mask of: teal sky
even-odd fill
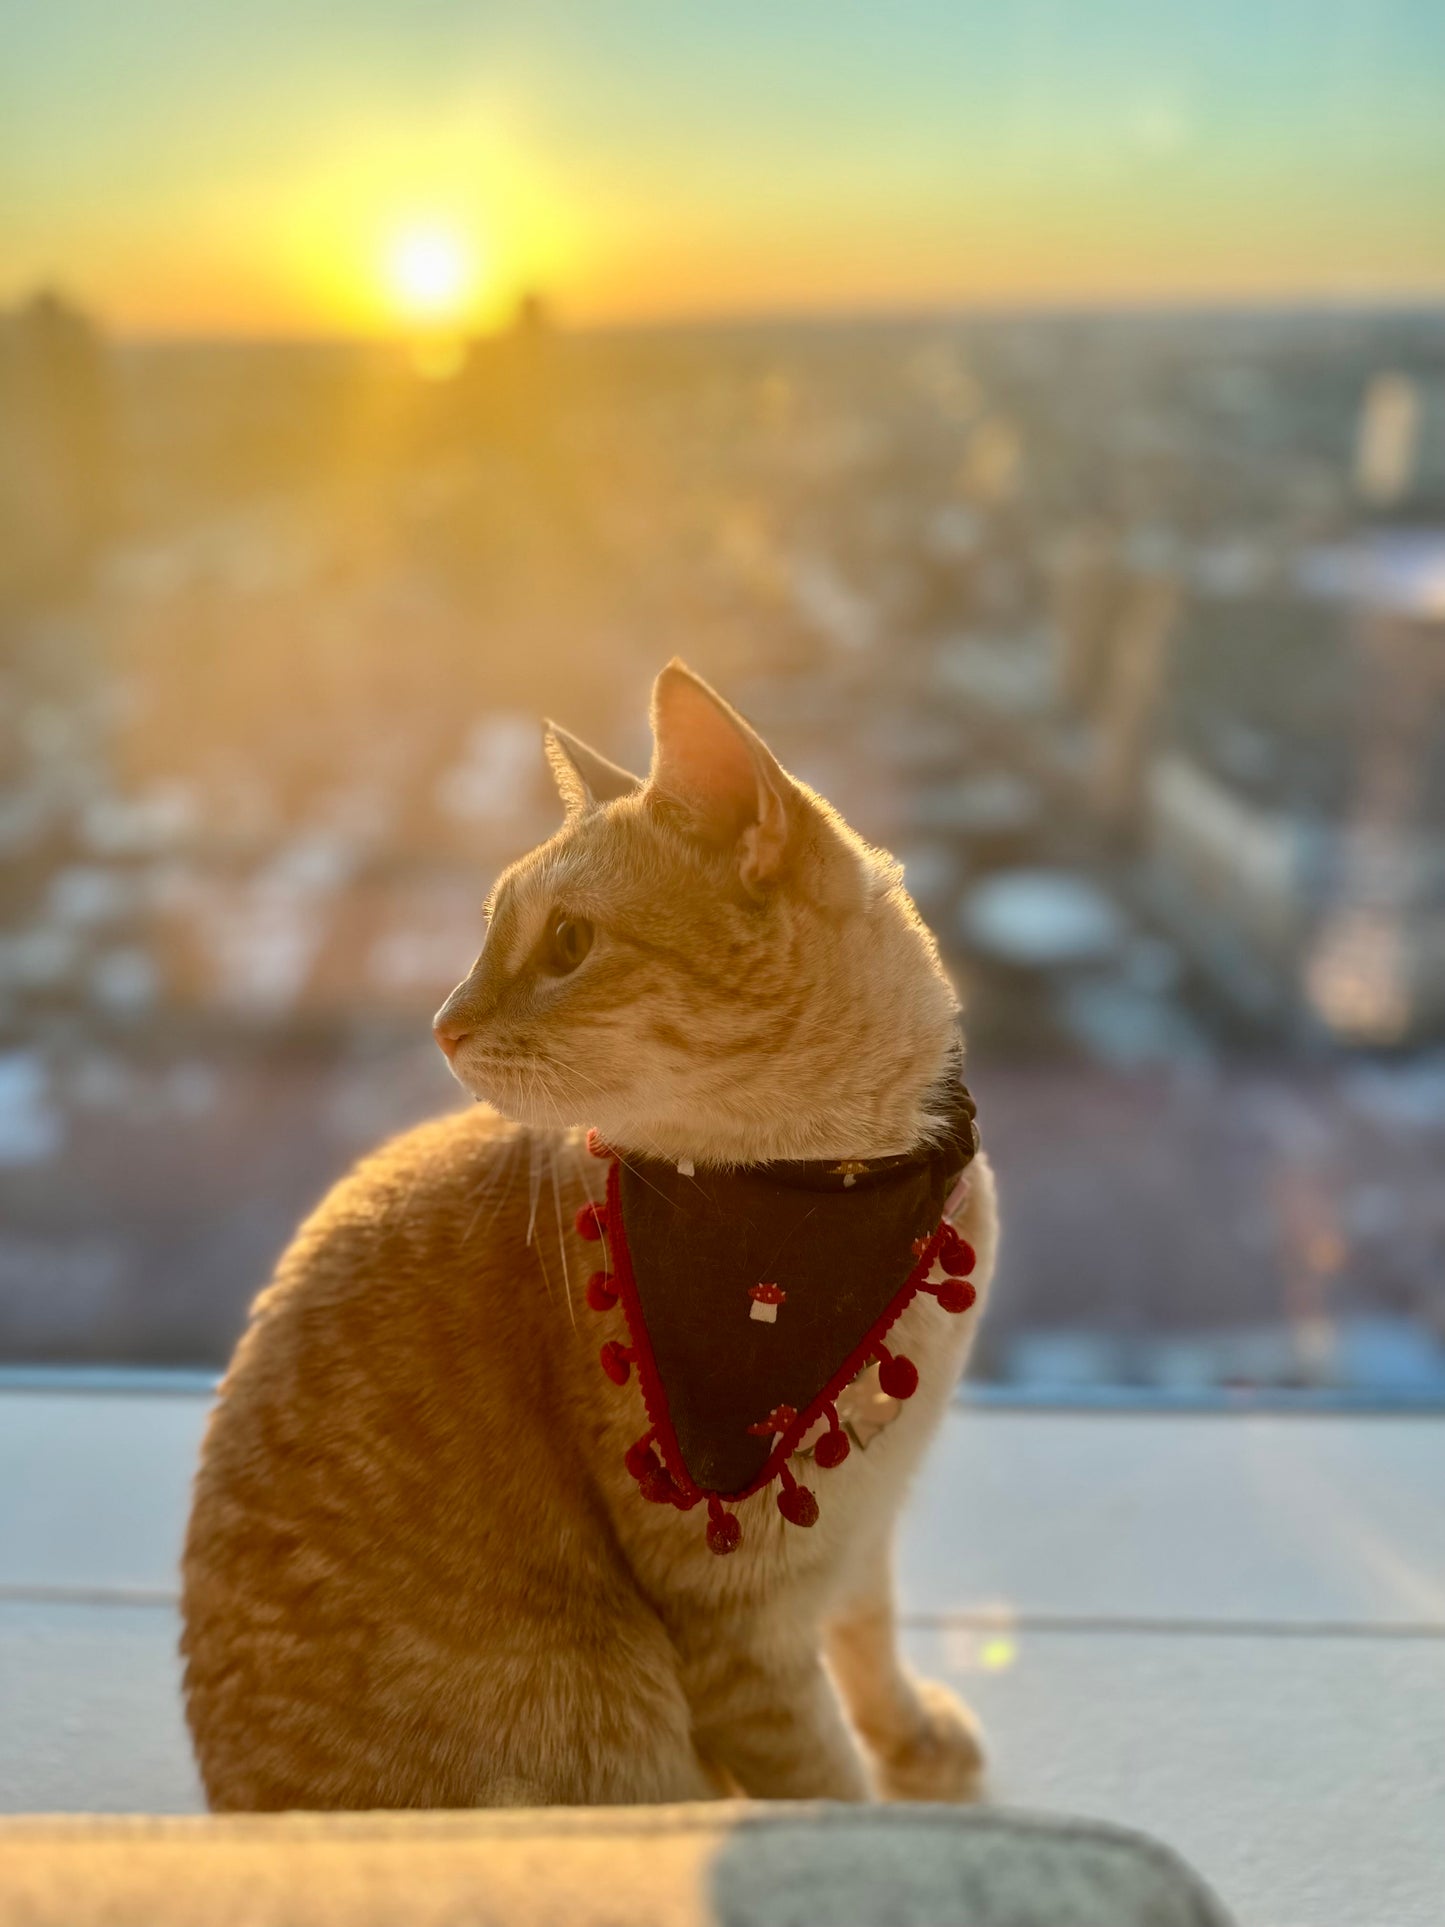
[[[396,0],[6,0],[0,92],[0,303],[43,279],[69,285],[123,327],[146,331],[375,331],[397,317],[382,262],[387,236],[410,223],[442,224],[477,254],[476,301],[502,309],[521,285],[540,283],[577,319],[1001,300],[1357,297],[1445,292],[1445,0],[1220,0],[1187,6],[1123,0],[851,4],[597,0],[505,6]]]

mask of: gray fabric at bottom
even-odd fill
[[[1106,1826],[993,1811],[922,1807],[763,1807],[739,1803],[694,1807],[469,1814],[307,1815],[197,1819],[78,1817],[0,1819],[0,1927],[554,1927],[952,1927],[1229,1927],[1222,1906],[1172,1852],[1149,1839]]]

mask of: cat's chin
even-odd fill
[[[497,1061],[471,1062],[453,1060],[452,1073],[468,1095],[521,1127],[550,1133],[593,1128],[601,1139],[627,1155],[714,1167],[732,1167],[774,1161],[886,1156],[909,1152],[920,1140],[920,1114],[911,1106],[890,1121],[868,1114],[851,1115],[836,1105],[819,1115],[798,1112],[774,1116],[765,1124],[753,1107],[730,1116],[689,1102],[669,1113],[647,1112],[628,1102],[626,1093],[597,1091],[586,1098],[568,1088],[565,1073],[541,1077],[534,1066],[514,1067]]]
[[[488,1106],[512,1123],[538,1130],[568,1129],[577,1122],[566,1115],[565,1107],[541,1091],[533,1081],[530,1089],[526,1080],[518,1074],[489,1070],[480,1072],[452,1064],[455,1080],[472,1100]]]
[[[767,1130],[760,1130],[756,1117],[734,1121],[692,1113],[685,1121],[627,1115],[608,1117],[605,1113],[594,1120],[599,1137],[622,1152],[696,1166],[731,1168],[767,1162],[887,1155],[909,1151],[918,1139],[912,1128],[884,1137],[870,1121],[841,1126],[835,1117],[779,1119]]]
[[[470,1098],[491,1108],[508,1121],[530,1130],[560,1132],[590,1128],[593,1122],[560,1078],[554,1086],[533,1068],[514,1068],[494,1061],[481,1064],[453,1061],[451,1066],[453,1077]]]

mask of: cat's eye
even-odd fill
[[[585,918],[559,917],[550,934],[547,950],[547,960],[550,967],[559,974],[566,974],[576,969],[591,949],[594,936],[593,926]]]

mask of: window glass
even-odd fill
[[[492,876],[558,821],[538,742],[543,712],[637,766],[651,674],[679,652],[749,713],[786,762],[899,859],[965,993],[972,1082],[1005,1194],[1005,1260],[973,1375],[1008,1396],[1319,1396],[1385,1404],[1445,1394],[1445,15],[1430,6],[1216,7],[1192,22],[1113,1],[1089,8],[729,11],[393,8],[49,7],[18,20],[0,93],[7,153],[0,207],[0,1359],[220,1367],[288,1231],[329,1182],[380,1137],[456,1101],[428,1019],[475,954]]]

